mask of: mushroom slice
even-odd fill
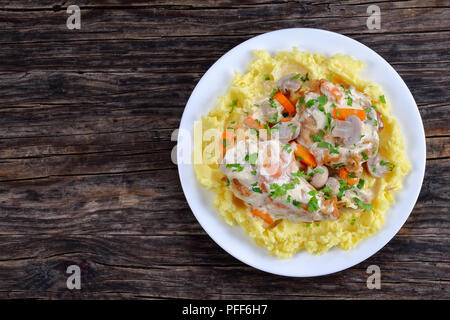
[[[332,195],[336,195],[339,193],[340,185],[340,184],[337,178],[333,177],[329,177],[326,183],[326,187],[327,186],[331,189],[331,193]]]
[[[277,112],[280,115],[284,109],[275,99],[271,103],[268,98],[266,98],[259,102],[260,107],[257,111],[260,116],[259,115],[259,120],[262,122],[268,121],[266,120],[273,118]]]
[[[283,93],[294,92],[300,89],[302,85],[302,83],[300,79],[294,79],[292,78],[296,76],[293,74],[289,74],[281,78],[277,83],[277,85]]]
[[[384,174],[388,172],[388,170],[387,166],[383,165],[381,165],[381,159],[379,155],[376,155],[368,160],[367,163],[367,168],[370,174],[375,177],[377,178],[381,178]]]
[[[280,129],[274,132],[278,134],[278,138],[280,142],[285,144],[286,143],[292,140],[297,138],[300,132],[300,122],[299,122],[295,120],[290,120],[288,121],[284,121],[280,122],[274,126],[279,128]]]
[[[336,125],[332,132],[332,136],[342,138],[346,145],[352,145],[359,141],[362,133],[362,123],[360,119],[355,115],[351,115],[346,118],[346,120],[335,120]]]
[[[324,186],[327,182],[329,173],[327,168],[326,166],[318,165],[313,171],[309,168],[308,167],[308,172],[314,172],[311,179],[310,184],[313,186],[317,189],[318,189]]]

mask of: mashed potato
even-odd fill
[[[316,79],[327,78],[331,75],[339,77],[370,97],[383,117],[384,128],[380,133],[380,154],[395,164],[395,170],[378,179],[366,174],[363,175],[367,187],[372,187],[377,194],[372,202],[373,208],[370,212],[359,209],[342,208],[340,219],[335,221],[327,220],[317,223],[296,223],[285,219],[268,229],[262,220],[251,215],[247,206],[240,200],[235,197],[225,181],[217,163],[217,158],[211,158],[211,151],[217,142],[213,139],[194,144],[194,153],[202,153],[203,162],[194,166],[196,177],[202,186],[215,192],[214,204],[224,221],[232,226],[238,224],[259,245],[265,248],[272,254],[281,258],[288,258],[300,250],[305,250],[309,253],[320,254],[335,246],[345,250],[352,249],[362,240],[379,231],[384,222],[387,209],[394,200],[394,193],[402,189],[402,180],[411,167],[405,156],[403,140],[396,120],[391,116],[389,101],[383,103],[379,97],[384,95],[379,86],[359,78],[359,74],[365,63],[340,54],[327,58],[323,55],[301,52],[295,48],[291,51],[280,51],[274,57],[265,51],[254,51],[255,58],[244,75],[237,73],[227,93],[220,97],[216,107],[196,125],[197,135],[213,128],[222,131],[226,123],[238,119],[243,112],[252,111],[255,98],[270,94],[271,89],[270,84],[274,81],[266,81],[267,75],[273,80],[290,73],[308,72],[310,77]],[[236,99],[238,103],[230,114],[230,107]]]

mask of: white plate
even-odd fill
[[[248,40],[233,48],[218,60],[205,74],[198,83],[188,101],[179,128],[193,132],[194,122],[200,119],[201,115],[205,115],[216,105],[218,96],[225,93],[226,89],[230,86],[236,70],[244,74],[253,57],[252,49],[264,49],[273,54],[281,50],[290,50],[295,46],[302,50],[315,53],[322,53],[328,56],[340,53],[352,56],[365,62],[367,66],[362,72],[363,78],[378,83],[383,89],[392,106],[392,113],[399,123],[405,142],[407,157],[412,165],[412,170],[404,181],[404,187],[396,196],[396,202],[391,206],[386,214],[386,220],[380,232],[359,243],[355,249],[348,251],[334,248],[322,255],[308,254],[304,251],[297,253],[290,259],[281,259],[271,256],[265,249],[258,246],[252,240],[239,226],[231,227],[222,220],[212,204],[212,193],[200,186],[196,179],[192,165],[179,163],[178,167],[181,184],[187,200],[197,220],[214,241],[230,254],[244,263],[261,270],[279,275],[301,277],[324,275],[340,271],[358,264],[374,254],[389,242],[404,224],[413,208],[420,191],[424,175],[426,155],[425,135],[419,111],[412,95],[404,82],[395,70],[379,55],[364,45],[348,37],[335,33],[316,29],[297,28],[275,31],[260,35]],[[179,140],[178,145],[188,142]]]

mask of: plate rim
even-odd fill
[[[372,49],[364,44],[350,37],[334,32],[322,29],[310,28],[286,28],[263,33],[248,39],[240,43],[229,50],[213,63],[202,76],[192,91],[186,104],[180,122],[179,129],[183,129],[183,125],[186,120],[186,111],[192,100],[194,95],[205,79],[207,75],[213,71],[214,67],[231,55],[240,48],[259,38],[266,37],[273,34],[296,31],[301,32],[312,32],[323,33],[349,41],[355,42],[358,45],[362,46],[372,54],[378,57],[400,82],[406,89],[409,98],[412,102],[419,121],[421,140],[424,152],[423,157],[420,162],[421,166],[419,173],[420,177],[420,182],[415,190],[415,194],[409,197],[412,199],[409,203],[409,212],[393,230],[392,235],[383,240],[383,244],[376,247],[376,249],[362,255],[357,259],[358,261],[332,270],[328,272],[323,272],[308,274],[295,274],[287,272],[278,272],[265,267],[260,266],[248,260],[225,248],[208,230],[208,228],[192,207],[196,207],[187,195],[185,188],[186,183],[183,180],[183,175],[180,163],[177,163],[178,173],[183,192],[190,208],[194,216],[203,229],[214,242],[226,252],[241,262],[259,270],[276,275],[301,278],[304,277],[314,277],[337,273],[352,267],[364,261],[378,252],[392,240],[404,225],[411,214],[416,204],[422,188],[425,174],[426,162],[426,137],[422,119],[416,102],[410,90],[404,81],[394,68],[380,55]],[[380,230],[366,238],[362,239],[358,244],[363,241],[367,241],[382,231],[386,224],[385,220]],[[229,228],[242,227],[238,226],[229,227],[219,215],[216,216],[223,221],[224,226]],[[386,215],[395,203],[391,203],[384,214]],[[345,253],[353,250],[344,250],[338,249]],[[250,239],[255,247],[259,246]],[[189,167],[194,171],[193,164]],[[410,172],[402,179],[406,179]],[[179,135],[177,138],[177,146],[179,139]],[[396,195],[402,191],[402,188]],[[326,255],[328,251],[322,254]],[[280,260],[287,260],[283,259],[276,258]],[[329,250],[337,248],[334,247]],[[405,138],[403,133],[403,139]]]

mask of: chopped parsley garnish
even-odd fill
[[[255,176],[257,175],[257,171],[256,170],[252,170],[254,171],[251,171],[251,174]]]
[[[318,200],[316,197],[316,196],[318,192],[317,190],[312,190],[307,193],[310,195],[311,195],[310,201],[309,199],[307,206],[308,206],[308,211],[311,212],[315,211],[319,209]]]
[[[379,97],[381,102],[384,104],[386,104],[385,96],[383,95],[382,95]]]
[[[290,78],[293,80],[295,80],[301,78],[299,79],[303,82],[305,82],[309,80],[308,75],[308,73],[306,73],[305,77],[302,77],[301,73],[299,73],[294,76]]]
[[[302,208],[302,203],[294,199],[292,202],[293,205],[299,208]]]
[[[276,88],[274,88],[270,95],[270,97],[273,97],[275,94],[279,89],[278,85]]]
[[[329,81],[332,82],[333,73],[332,72],[328,78]]]
[[[347,176],[350,178],[355,179],[353,178],[357,178],[355,174],[353,172],[349,172]]]
[[[229,130],[233,130],[234,132],[235,128],[231,127],[228,127],[225,129]]]
[[[395,167],[395,163],[394,165],[393,163],[381,160],[380,163],[381,166],[388,166],[388,170],[391,171],[393,171]]]
[[[305,108],[311,108],[317,101],[317,99],[311,99],[307,101],[305,106],[307,107]]]
[[[365,181],[364,179],[360,179],[357,185],[357,188],[361,190],[362,189],[363,189]]]
[[[311,139],[312,137],[313,142],[321,142],[323,137],[325,133],[323,130],[320,130],[318,134],[317,135],[311,134],[310,135]]]
[[[368,156],[366,152],[362,151],[361,154],[364,160],[368,160]]]
[[[352,105],[353,100],[352,99],[349,95],[347,98],[347,105],[352,106]]]
[[[273,117],[268,119],[268,122],[272,123],[276,123],[278,120],[278,112],[275,112],[274,116]]]
[[[352,219],[350,223],[352,226],[354,225],[356,220],[354,219]]]
[[[291,199],[291,197],[289,194],[286,200],[287,203],[290,203]]]
[[[272,198],[276,198],[279,196],[284,196],[288,190],[294,189],[294,184],[292,183],[285,184],[281,185],[281,186],[275,183],[271,183],[273,184],[270,184],[270,189],[272,190],[268,196]]]
[[[339,154],[339,151],[331,144],[327,142],[323,141],[320,141],[317,146],[320,148],[324,148],[329,150],[330,154]]]
[[[290,144],[285,144],[287,145],[283,146],[282,150],[285,151],[289,152],[288,153],[292,152],[292,149]]]
[[[229,114],[231,114],[234,110],[235,106],[237,106],[238,102],[237,100],[233,100],[231,105],[230,106],[231,110],[230,108]]]
[[[252,187],[252,191],[262,194],[263,192],[261,188],[257,187]]]
[[[345,165],[344,163],[335,163],[337,164],[333,164],[333,168],[336,169],[341,167]]]
[[[304,103],[305,101],[304,97],[299,97],[298,101],[301,103]]]
[[[265,74],[264,77],[265,81],[271,80],[270,79],[270,78],[269,74]]]
[[[344,180],[338,180],[340,184],[339,193],[337,194],[337,198],[340,199],[341,199],[343,195],[346,190],[350,190],[353,186],[351,185],[347,185],[347,178],[344,182]]]
[[[269,105],[273,108],[277,108],[277,106],[273,98],[270,98],[269,101]]]
[[[228,164],[227,163],[226,168],[235,168],[235,169],[231,171],[233,172],[240,172],[245,168],[243,167],[239,164]]]
[[[327,184],[322,190],[322,192],[326,194],[330,194],[332,190],[331,189]]]
[[[366,211],[370,211],[372,209],[372,205],[370,204],[364,204],[359,198],[355,197],[353,199],[359,207],[365,210]]]
[[[324,194],[324,198],[326,199],[330,199],[332,197],[331,192],[332,192],[331,188],[327,185],[321,190]]]
[[[306,73],[305,77],[302,77],[299,79],[303,82],[305,82],[309,80],[308,75],[308,73]]]
[[[324,129],[325,131],[329,129],[327,128],[330,128],[332,119],[332,117],[331,113],[326,113],[327,118],[327,122],[325,126],[324,125]]]
[[[321,174],[325,172],[324,171],[322,168],[318,168],[314,169],[313,170],[311,166],[310,168],[312,169],[311,172],[308,174],[307,174],[303,171],[299,169],[297,172],[291,172],[291,176],[292,175],[297,177],[306,178],[304,179],[311,178],[314,174],[319,173]]]
[[[309,175],[312,176],[317,173],[323,174],[324,172],[325,171],[321,168],[315,168],[317,169],[313,169]]]
[[[297,172],[292,172],[291,174],[298,177],[307,178],[310,176],[303,171],[299,169]]]
[[[258,153],[255,152],[255,153],[250,154],[247,161],[249,161],[251,165],[255,165],[256,161],[258,157]]]
[[[279,127],[274,127],[270,128],[267,123],[264,125],[264,126],[268,133],[269,134],[273,133],[272,132],[272,131],[277,130],[279,130]]]
[[[319,103],[319,105],[323,105],[322,106],[326,104],[328,101],[327,97],[324,95],[320,95],[322,96],[319,96],[317,100]]]
[[[230,186],[230,181],[227,177],[226,182],[227,180],[227,186]]]

